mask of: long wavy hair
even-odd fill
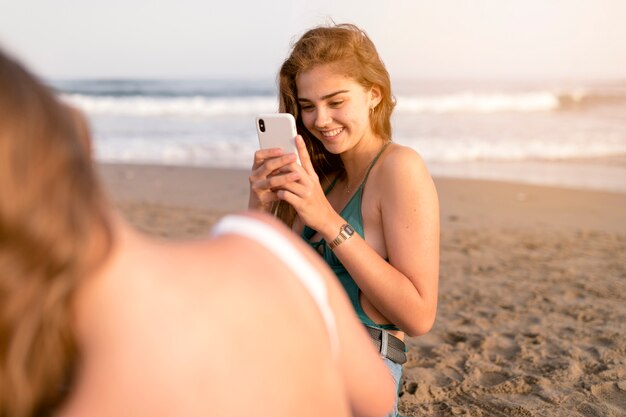
[[[82,279],[104,258],[110,247],[111,237],[102,193],[86,147],[85,124],[73,110],[58,101],[54,94],[17,62],[0,50],[0,416],[18,417],[48,414],[65,398],[78,358],[78,351],[73,330],[72,308],[73,296]],[[95,256],[92,252],[88,262],[86,252],[94,235],[103,236],[105,243]]]
[[[298,99],[296,80],[299,75],[319,65],[332,64],[335,70],[353,79],[368,90],[377,85],[381,93],[381,101],[370,114],[370,123],[373,133],[385,141],[391,140],[392,132],[390,117],[395,106],[395,100],[392,94],[389,74],[372,41],[363,30],[353,24],[336,24],[338,25],[316,27],[307,31],[293,46],[289,56],[282,65],[278,75],[279,93],[279,111],[291,113],[296,119],[298,133],[302,135],[316,172],[320,179],[343,174],[345,170],[339,155],[328,152],[321,143],[306,128],[302,120]],[[295,210],[286,202],[281,201],[274,203],[272,209],[273,213],[291,227],[295,217]]]

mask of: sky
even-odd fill
[[[317,0],[274,1],[244,0],[106,0],[0,0],[0,46],[14,55],[41,76],[48,78],[226,78],[273,79],[292,42],[308,28],[333,21],[356,23],[369,34],[393,77],[430,79],[540,79],[544,78],[589,79],[626,79],[626,0]]]

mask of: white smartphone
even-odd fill
[[[270,114],[261,114],[256,117],[256,128],[260,146],[262,149],[271,148],[281,148],[286,153],[296,153],[298,165],[300,161],[295,142],[297,134],[296,123],[293,115],[286,113],[272,113]]]

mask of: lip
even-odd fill
[[[339,128],[321,131],[319,131],[323,139],[329,140],[333,140],[334,139],[339,135],[341,134],[344,129],[343,127],[339,127]]]

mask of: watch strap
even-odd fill
[[[337,237],[331,241],[328,245],[330,249],[334,249],[342,243],[351,238],[355,232],[351,225],[346,223],[341,226],[340,231]]]

